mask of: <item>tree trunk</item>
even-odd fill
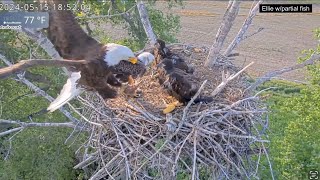
[[[222,22],[216,35],[216,37],[212,46],[210,49],[207,59],[205,63],[205,66],[212,66],[216,61],[218,57],[224,42],[232,26],[234,21],[238,14],[240,3],[240,1],[236,0],[231,3],[231,1],[230,0],[229,5],[223,18]]]

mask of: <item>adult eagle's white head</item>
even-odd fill
[[[113,43],[109,43],[105,45],[106,49],[106,53],[104,57],[104,61],[106,62],[108,66],[114,66],[120,63],[121,60],[123,60],[131,62],[132,64],[136,64],[138,61],[137,57],[135,57],[135,56],[131,49],[125,46]]]

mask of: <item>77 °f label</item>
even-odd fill
[[[31,28],[47,28],[49,25],[49,16],[48,12],[3,12],[1,13],[0,14],[0,29],[12,29]]]

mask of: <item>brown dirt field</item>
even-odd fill
[[[257,13],[246,35],[250,35],[256,32],[260,28],[264,28],[261,32],[241,42],[240,46],[236,48],[234,52],[240,53],[240,56],[236,57],[234,64],[242,67],[253,61],[256,63],[247,70],[251,76],[255,77],[260,76],[267,72],[289,66],[293,65],[297,63],[297,59],[300,54],[301,50],[317,47],[316,46],[318,42],[314,37],[312,30],[320,26],[320,3],[313,3],[313,12],[306,14],[301,13],[295,14],[269,14]],[[178,6],[168,10],[166,2],[156,2],[156,7],[164,12],[170,12],[180,16],[181,24],[181,29],[177,36],[180,43],[191,44],[200,47],[205,46],[210,47],[212,44],[228,3],[227,1],[185,1],[182,6]],[[231,42],[242,25],[251,7],[252,2],[241,2],[239,14],[236,19],[234,24],[224,44],[224,49]],[[305,70],[299,70],[282,75],[281,78],[293,81],[305,81],[306,77]],[[127,36],[127,32],[121,27],[117,27],[109,25],[105,28],[115,40]],[[279,1],[267,1],[267,3],[273,3]],[[310,1],[300,1],[300,3],[308,3]],[[296,1],[291,3],[298,3]]]
[[[240,57],[236,57],[235,63],[241,67],[253,61],[256,63],[248,69],[251,76],[259,76],[267,72],[295,64],[299,55],[301,50],[317,47],[316,46],[318,42],[314,39],[312,30],[320,26],[320,3],[318,4],[313,4],[313,12],[309,14],[266,14],[258,13],[254,19],[252,24],[247,33],[249,35],[255,32],[260,28],[265,28],[261,32],[243,41],[235,51],[240,53]],[[228,3],[227,1],[185,1],[184,8],[176,7],[169,11],[181,16],[181,31],[178,35],[178,40],[183,43],[199,46],[211,46],[219,26]],[[252,2],[242,2],[240,9],[239,14],[235,21],[234,25],[224,45],[227,46],[232,40],[242,25],[251,7]],[[305,70],[300,70],[282,75],[283,79],[305,81]],[[166,4],[158,2],[157,7],[166,11]]]

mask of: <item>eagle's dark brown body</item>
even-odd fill
[[[186,103],[190,101],[192,97],[196,94],[200,86],[199,82],[201,81],[193,75],[194,69],[187,64],[184,60],[176,54],[172,53],[165,45],[164,41],[158,39],[157,42],[155,52],[156,58],[158,62],[157,68],[159,83],[164,86],[164,88],[168,90],[169,93],[182,103]],[[200,102],[209,102],[213,101],[213,97],[199,97],[194,101],[195,103]]]
[[[133,65],[129,62],[125,61],[121,61],[118,65],[113,68],[114,72],[116,72],[116,73],[109,76],[107,81],[109,85],[120,87],[122,84],[121,82],[129,82],[129,76],[131,75],[132,78],[137,78],[138,76],[142,76],[146,71],[146,66],[140,63],[140,64]],[[119,82],[119,80],[122,81],[120,82]]]
[[[192,73],[191,74],[194,72],[194,68],[188,65],[183,58],[176,54],[171,52],[166,46],[164,41],[159,39],[157,39],[157,42],[155,46],[155,50],[154,50],[157,57],[156,61],[158,65],[164,58],[169,59],[171,59],[172,62],[174,67],[182,70],[188,73]]]
[[[158,75],[159,83],[164,86],[164,88],[168,90],[168,92],[178,100],[183,103],[186,103],[191,100],[192,97],[196,94],[199,87],[198,88],[197,80],[192,74],[188,73],[181,69],[177,68],[175,68],[173,63],[171,59],[166,58],[162,60],[162,61],[159,65],[157,71],[158,69]]]
[[[88,90],[94,90],[98,92],[103,98],[112,98],[116,97],[117,92],[108,85],[118,86],[122,85],[114,78],[112,74],[116,73],[114,67],[108,67],[104,60],[103,61],[106,51],[106,47],[102,44],[97,41],[93,38],[86,34],[77,22],[72,12],[65,10],[53,10],[53,4],[67,4],[66,0],[40,0],[40,3],[44,2],[48,3],[49,7],[49,20],[48,37],[53,44],[55,48],[64,59],[83,60],[91,61],[87,65],[76,68],[69,68],[70,71],[81,71],[81,78],[78,84],[82,85]]]

